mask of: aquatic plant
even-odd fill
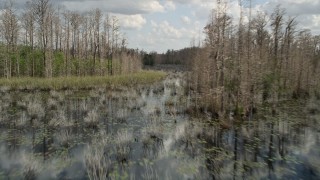
[[[99,92],[99,87],[97,90],[96,88],[89,91],[89,97],[94,98],[98,98],[101,94],[100,90]]]
[[[53,98],[48,98],[47,103],[47,107],[52,110],[53,110],[57,109],[59,105],[58,101]]]
[[[30,101],[27,106],[27,111],[32,120],[36,119],[40,119],[44,117],[45,115],[45,110],[43,105],[40,101],[36,100],[32,101]]]
[[[71,130],[67,129],[63,129],[65,130],[62,130],[56,133],[56,136],[55,136],[58,141],[59,145],[63,147],[69,147],[70,145],[70,143],[73,137]]]
[[[164,128],[160,121],[160,119],[156,117],[152,118],[151,116],[151,120],[147,123],[146,127],[142,129],[142,141],[144,145],[144,146],[148,146],[150,144],[155,143],[161,145],[162,145],[164,136]]]
[[[21,159],[22,161],[23,166],[23,170],[22,175],[23,175],[23,179],[28,180],[32,180],[36,179],[41,169],[41,165],[40,164],[32,155],[25,152],[24,152]]]
[[[80,110],[84,112],[85,113],[87,113],[89,109],[88,103],[84,100],[83,99],[80,103]]]
[[[3,93],[7,93],[10,89],[10,87],[8,86],[0,86],[0,92]]]
[[[25,111],[24,110],[21,114],[20,112],[20,115],[18,119],[17,120],[16,125],[19,127],[23,127],[27,124],[28,120],[29,120]]]
[[[128,103],[128,107],[132,110],[139,110],[147,105],[147,104],[148,103],[141,98],[136,99],[138,100],[133,101],[129,101]]]
[[[115,140],[116,145],[115,148],[116,146],[117,157],[118,161],[123,162],[124,162],[128,161],[129,153],[130,155],[131,148],[130,146],[133,141],[133,134],[127,130],[122,130],[118,131],[116,136],[114,140]]]
[[[314,99],[310,99],[308,103],[307,104],[307,108],[306,106],[308,113],[309,113],[313,115],[315,114],[319,114],[320,112],[320,102]]]
[[[103,95],[100,95],[99,100],[99,104],[100,108],[103,108],[101,109],[105,108],[106,104],[107,106],[108,99],[105,94],[101,94]]]
[[[27,101],[26,101],[22,99],[18,100],[16,103],[18,104],[16,104],[19,109],[22,110],[26,110],[27,108]]]
[[[155,107],[154,112],[153,114],[157,116],[160,116],[161,115],[161,111],[160,107]]]
[[[59,91],[54,90],[51,90],[50,93],[50,97],[60,102],[64,100],[64,98],[63,94],[58,92]]]
[[[75,125],[73,124],[75,124],[73,120],[70,120],[67,118],[64,110],[58,110],[58,112],[54,114],[54,116],[49,122],[49,126],[56,128],[61,127],[71,127]]]
[[[0,124],[6,123],[5,122],[5,121],[7,118],[7,114],[5,112],[1,110],[1,105],[0,108],[0,115],[1,113],[0,120]]]
[[[142,179],[149,180],[156,180],[160,179],[159,175],[158,174],[154,169],[150,163],[145,163],[145,171],[142,176],[144,178]]]
[[[85,162],[87,175],[90,180],[94,180],[107,179],[112,169],[112,163],[109,157],[108,158],[108,154],[105,150],[105,145],[109,142],[108,138],[104,137],[106,138],[102,138],[100,144],[95,141],[91,144],[88,145],[84,153]]]
[[[121,108],[123,109],[120,109],[116,112],[115,117],[117,120],[117,121],[121,122],[125,122],[128,115],[128,113],[127,109]]]
[[[12,102],[12,97],[9,93],[5,93],[7,94],[1,96],[0,99],[1,97],[1,106],[4,108],[6,108],[10,106],[10,102]]]
[[[97,127],[97,126],[99,123],[99,115],[97,109],[94,109],[90,111],[84,119],[84,123],[89,127]]]

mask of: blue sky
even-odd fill
[[[99,7],[105,14],[110,13],[117,16],[120,20],[123,34],[124,32],[128,40],[128,47],[135,48],[143,49],[147,51],[153,51],[164,52],[168,49],[180,49],[189,46],[192,39],[196,39],[203,38],[202,30],[206,23],[210,12],[216,6],[216,0],[51,0],[52,3],[61,5],[70,10],[83,11],[88,11]],[[253,14],[260,10],[270,14],[277,4],[282,4],[289,16],[297,16],[300,23],[300,28],[306,28],[311,29],[314,34],[320,34],[320,0],[251,0],[253,5]],[[220,0],[228,3],[229,12],[236,21],[239,16],[239,9],[238,0]],[[22,8],[27,0],[14,0]],[[250,0],[241,0],[248,6]]]

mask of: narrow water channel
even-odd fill
[[[112,90],[98,89],[89,92],[73,91],[58,91],[29,93],[25,92],[11,92],[2,87],[0,95],[0,179],[320,179],[320,101],[314,100],[299,102],[288,102],[280,107],[278,112],[274,117],[268,109],[261,109],[257,115],[250,121],[232,122],[230,128],[223,127],[220,123],[204,118],[191,118],[185,111],[192,106],[191,98],[186,91],[186,84],[183,73],[172,73],[163,81],[148,87],[126,88],[120,88]]]

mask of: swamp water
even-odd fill
[[[320,179],[320,101],[296,102],[288,103],[280,107],[276,116],[272,116],[268,108],[259,110],[257,115],[250,121],[239,123],[234,122],[230,128],[225,129],[218,123],[202,118],[190,118],[185,112],[192,104],[190,97],[186,95],[182,73],[169,74],[167,79],[160,83],[149,87],[141,87],[134,89],[119,89],[111,91],[102,89],[92,90],[88,92],[58,91],[29,93],[23,92],[10,92],[2,88],[0,99],[0,179],[180,179]]]

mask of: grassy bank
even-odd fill
[[[111,88],[123,86],[127,86],[132,87],[130,86],[149,84],[163,79],[166,75],[166,73],[159,71],[143,71],[136,73],[127,75],[107,76],[102,77],[100,76],[75,77],[67,77],[45,78],[33,78],[27,77],[19,78],[3,79],[5,78],[0,79],[0,88],[8,88],[11,90],[52,90],[75,89],[84,89],[101,88],[99,87],[106,88]]]

